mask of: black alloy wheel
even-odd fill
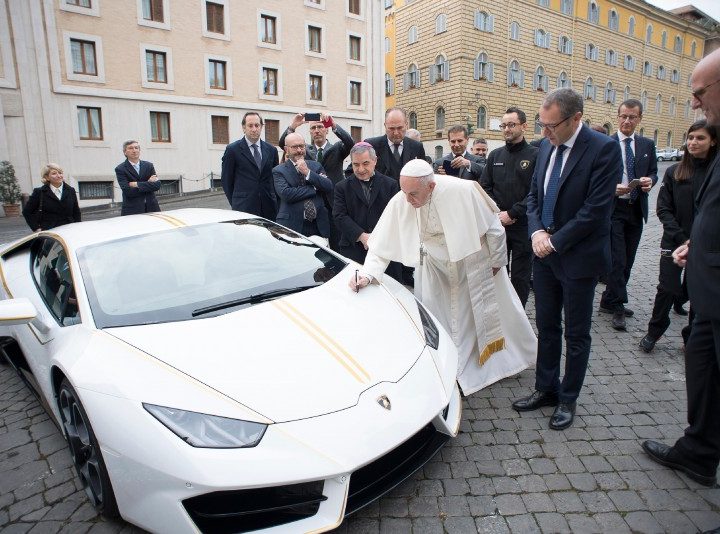
[[[119,513],[109,477],[102,456],[100,448],[91,426],[87,415],[76,392],[65,377],[62,381],[58,395],[58,405],[61,417],[61,424],[67,440],[76,470],[91,504],[95,507],[96,511],[110,518],[117,517]]]

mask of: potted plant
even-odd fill
[[[0,200],[2,203],[6,217],[17,217],[20,213],[20,207],[21,191],[15,173],[14,168],[9,161],[2,161],[0,164]]]

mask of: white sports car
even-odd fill
[[[391,279],[355,294],[347,285],[357,266],[308,239],[266,220],[227,210],[187,209],[73,224],[32,235],[0,249],[0,271],[3,293],[0,303],[0,343],[3,355],[32,387],[65,434],[79,476],[96,510],[156,532],[242,532],[256,530],[318,532],[335,528],[347,516],[392,489],[428,461],[459,428],[462,407],[456,382],[457,354],[451,339],[409,292]]]

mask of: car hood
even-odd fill
[[[111,328],[105,331],[276,422],[283,422],[312,417],[348,408],[356,404],[361,393],[381,382],[397,382],[414,365],[425,345],[421,331],[411,318],[411,313],[382,286],[373,285],[358,293],[351,292],[340,274],[329,282],[317,288],[215,317],[181,322]]]

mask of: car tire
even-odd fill
[[[107,470],[105,466],[100,447],[93,431],[88,417],[76,392],[68,380],[64,378],[61,383],[57,398],[57,402],[61,418],[61,425],[69,446],[71,455],[78,475],[89,500],[97,512],[109,518],[114,518],[119,516],[117,504]]]
[[[660,157],[657,157],[657,161],[660,162],[664,161],[664,159],[661,155]]]

